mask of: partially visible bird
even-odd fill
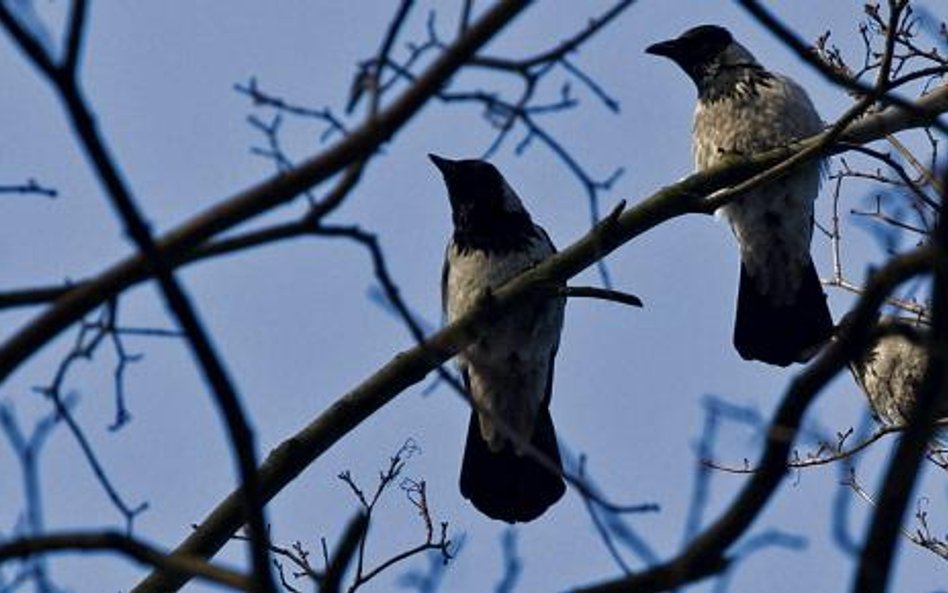
[[[459,353],[456,362],[475,405],[470,418],[460,478],[460,491],[477,509],[492,518],[512,523],[531,521],[560,499],[565,491],[560,455],[549,409],[555,357],[563,324],[565,303],[563,297],[542,297],[518,307],[493,324],[491,330]],[[546,232],[534,223],[515,192],[492,164],[482,160],[451,160],[434,155],[428,156],[443,175],[451,205],[454,230],[447,247],[442,279],[442,302],[447,323],[464,315],[486,291],[494,289],[556,252]],[[547,458],[558,471],[551,471],[505,436],[493,418],[499,418]]]
[[[857,383],[865,394],[874,417],[884,426],[907,425],[916,401],[928,363],[928,354],[924,342],[928,332],[925,326],[889,316],[880,319],[877,326],[878,337],[871,340],[862,353],[850,363],[850,369]],[[941,395],[937,414],[939,418],[948,418],[948,393]],[[921,341],[916,342],[905,336],[915,334]]]
[[[786,175],[741,196],[722,209],[740,246],[741,262],[739,291],[733,341],[741,357],[781,366],[807,361],[832,334],[833,325],[826,299],[809,253],[813,224],[813,204],[820,186],[821,163],[813,162],[799,166]],[[731,157],[752,155],[819,132],[824,125],[804,90],[789,78],[766,70],[724,27],[704,24],[684,32],[680,37],[649,46],[646,53],[669,57],[685,71],[697,87],[698,99],[694,115],[693,150],[697,170],[709,169]]]

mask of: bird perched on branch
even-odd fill
[[[722,208],[739,245],[741,258],[740,282],[733,342],[742,358],[783,366],[808,360],[831,335],[833,326],[826,299],[809,253],[813,224],[813,203],[817,196],[821,177],[821,163],[805,163],[773,181],[745,193]],[[697,170],[705,170],[734,157],[749,156],[816,133],[822,129],[822,122],[805,91],[789,78],[766,70],[725,28],[704,24],[684,32],[680,37],[649,46],[646,53],[667,57],[677,63],[697,85],[698,99],[694,116],[693,149]]]
[[[904,425],[909,422],[928,363],[928,354],[924,341],[927,336],[927,330],[924,326],[888,316],[880,319],[877,325],[877,336],[871,340],[861,354],[850,363],[850,369],[857,383],[866,395],[874,417],[884,426]],[[948,418],[948,394],[942,394],[937,414],[939,418]],[[909,339],[913,334],[918,340]]]
[[[565,490],[557,441],[549,410],[555,357],[563,322],[565,302],[563,296],[541,297],[515,309],[494,323],[488,332],[458,354],[457,363],[473,405],[460,477],[460,491],[477,509],[492,518],[514,523],[534,520],[561,497]],[[442,280],[442,304],[448,323],[464,315],[484,295],[556,252],[546,232],[534,223],[515,192],[492,164],[481,160],[450,160],[434,155],[428,155],[443,176],[451,204],[454,231],[447,248]],[[544,462],[511,440],[498,421],[542,455]]]

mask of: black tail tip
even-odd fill
[[[805,268],[797,294],[785,305],[774,305],[769,297],[759,293],[753,280],[742,265],[733,343],[740,356],[746,360],[756,360],[778,366],[785,367],[793,363],[804,363],[811,359],[831,337],[834,329],[832,319],[821,284],[811,260]]]
[[[525,523],[535,520],[543,514],[564,495],[566,488],[562,476],[562,466],[552,422],[548,410],[540,410],[531,444],[553,464],[557,471],[552,471],[529,454],[518,455],[509,442],[498,452],[491,451],[480,435],[477,417],[472,414],[460,477],[460,489],[463,496],[471,502],[478,511],[491,518],[509,523]]]
[[[529,494],[524,492],[516,493],[496,491],[487,492],[476,489],[462,489],[462,493],[479,512],[492,519],[505,522],[511,524],[531,522],[537,519],[562,498],[565,492],[565,485],[561,479],[541,487],[534,486]]]

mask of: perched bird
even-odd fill
[[[924,326],[886,316],[878,322],[878,337],[872,339],[863,352],[850,363],[850,369],[857,383],[866,395],[874,417],[884,426],[903,425],[909,421],[928,363],[928,354],[924,344],[910,340],[905,334],[914,331],[923,341],[928,333]],[[948,394],[943,394],[938,409],[938,418],[948,418]],[[905,331],[900,332],[900,325]]]
[[[783,366],[808,360],[832,333],[833,325],[826,299],[809,253],[813,224],[813,206],[820,184],[822,163],[814,162],[799,166],[786,175],[737,198],[722,209],[740,246],[741,263],[739,291],[733,341],[742,358]],[[673,59],[697,86],[698,98],[694,116],[693,151],[697,170],[708,169],[731,157],[752,155],[819,132],[823,124],[805,91],[789,78],[766,70],[726,29],[711,24],[688,29],[680,37],[651,45],[645,52]]]
[[[555,357],[563,322],[565,302],[562,297],[543,298],[515,309],[494,324],[489,332],[458,354],[457,361],[465,385],[475,405],[470,418],[460,478],[461,494],[487,516],[512,523],[535,520],[565,492],[557,440],[549,410]],[[428,156],[443,175],[451,205],[454,230],[447,247],[442,279],[442,302],[447,323],[464,315],[486,291],[492,290],[556,252],[545,230],[534,223],[515,192],[492,164],[481,160],[450,160],[434,155]],[[543,454],[558,470],[556,474],[504,436],[493,418],[499,418],[517,434]]]

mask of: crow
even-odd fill
[[[565,494],[561,460],[549,408],[552,387],[554,362],[564,318],[565,299],[561,296],[541,297],[519,306],[494,323],[490,331],[457,354],[457,365],[473,402],[460,478],[460,491],[479,511],[492,518],[511,523],[533,521]],[[482,160],[451,160],[434,155],[428,155],[444,178],[450,200],[454,230],[446,250],[442,279],[442,303],[446,321],[450,323],[468,312],[479,298],[556,252],[546,232],[534,223],[519,198],[494,165]],[[551,470],[504,435],[494,419],[502,420],[514,433],[541,453],[556,471]]]
[[[822,163],[813,162],[801,165],[781,177],[738,197],[722,209],[739,244],[741,261],[737,308],[733,341],[741,358],[782,366],[809,360],[833,332],[833,323],[819,279],[809,253],[813,224],[813,203],[819,191]],[[671,59],[680,66],[696,85],[698,97],[694,116],[693,149],[697,170],[705,170],[735,156],[749,156],[818,133],[824,125],[804,90],[789,78],[766,70],[724,27],[704,24],[686,31],[676,38],[649,46],[645,52]]]

